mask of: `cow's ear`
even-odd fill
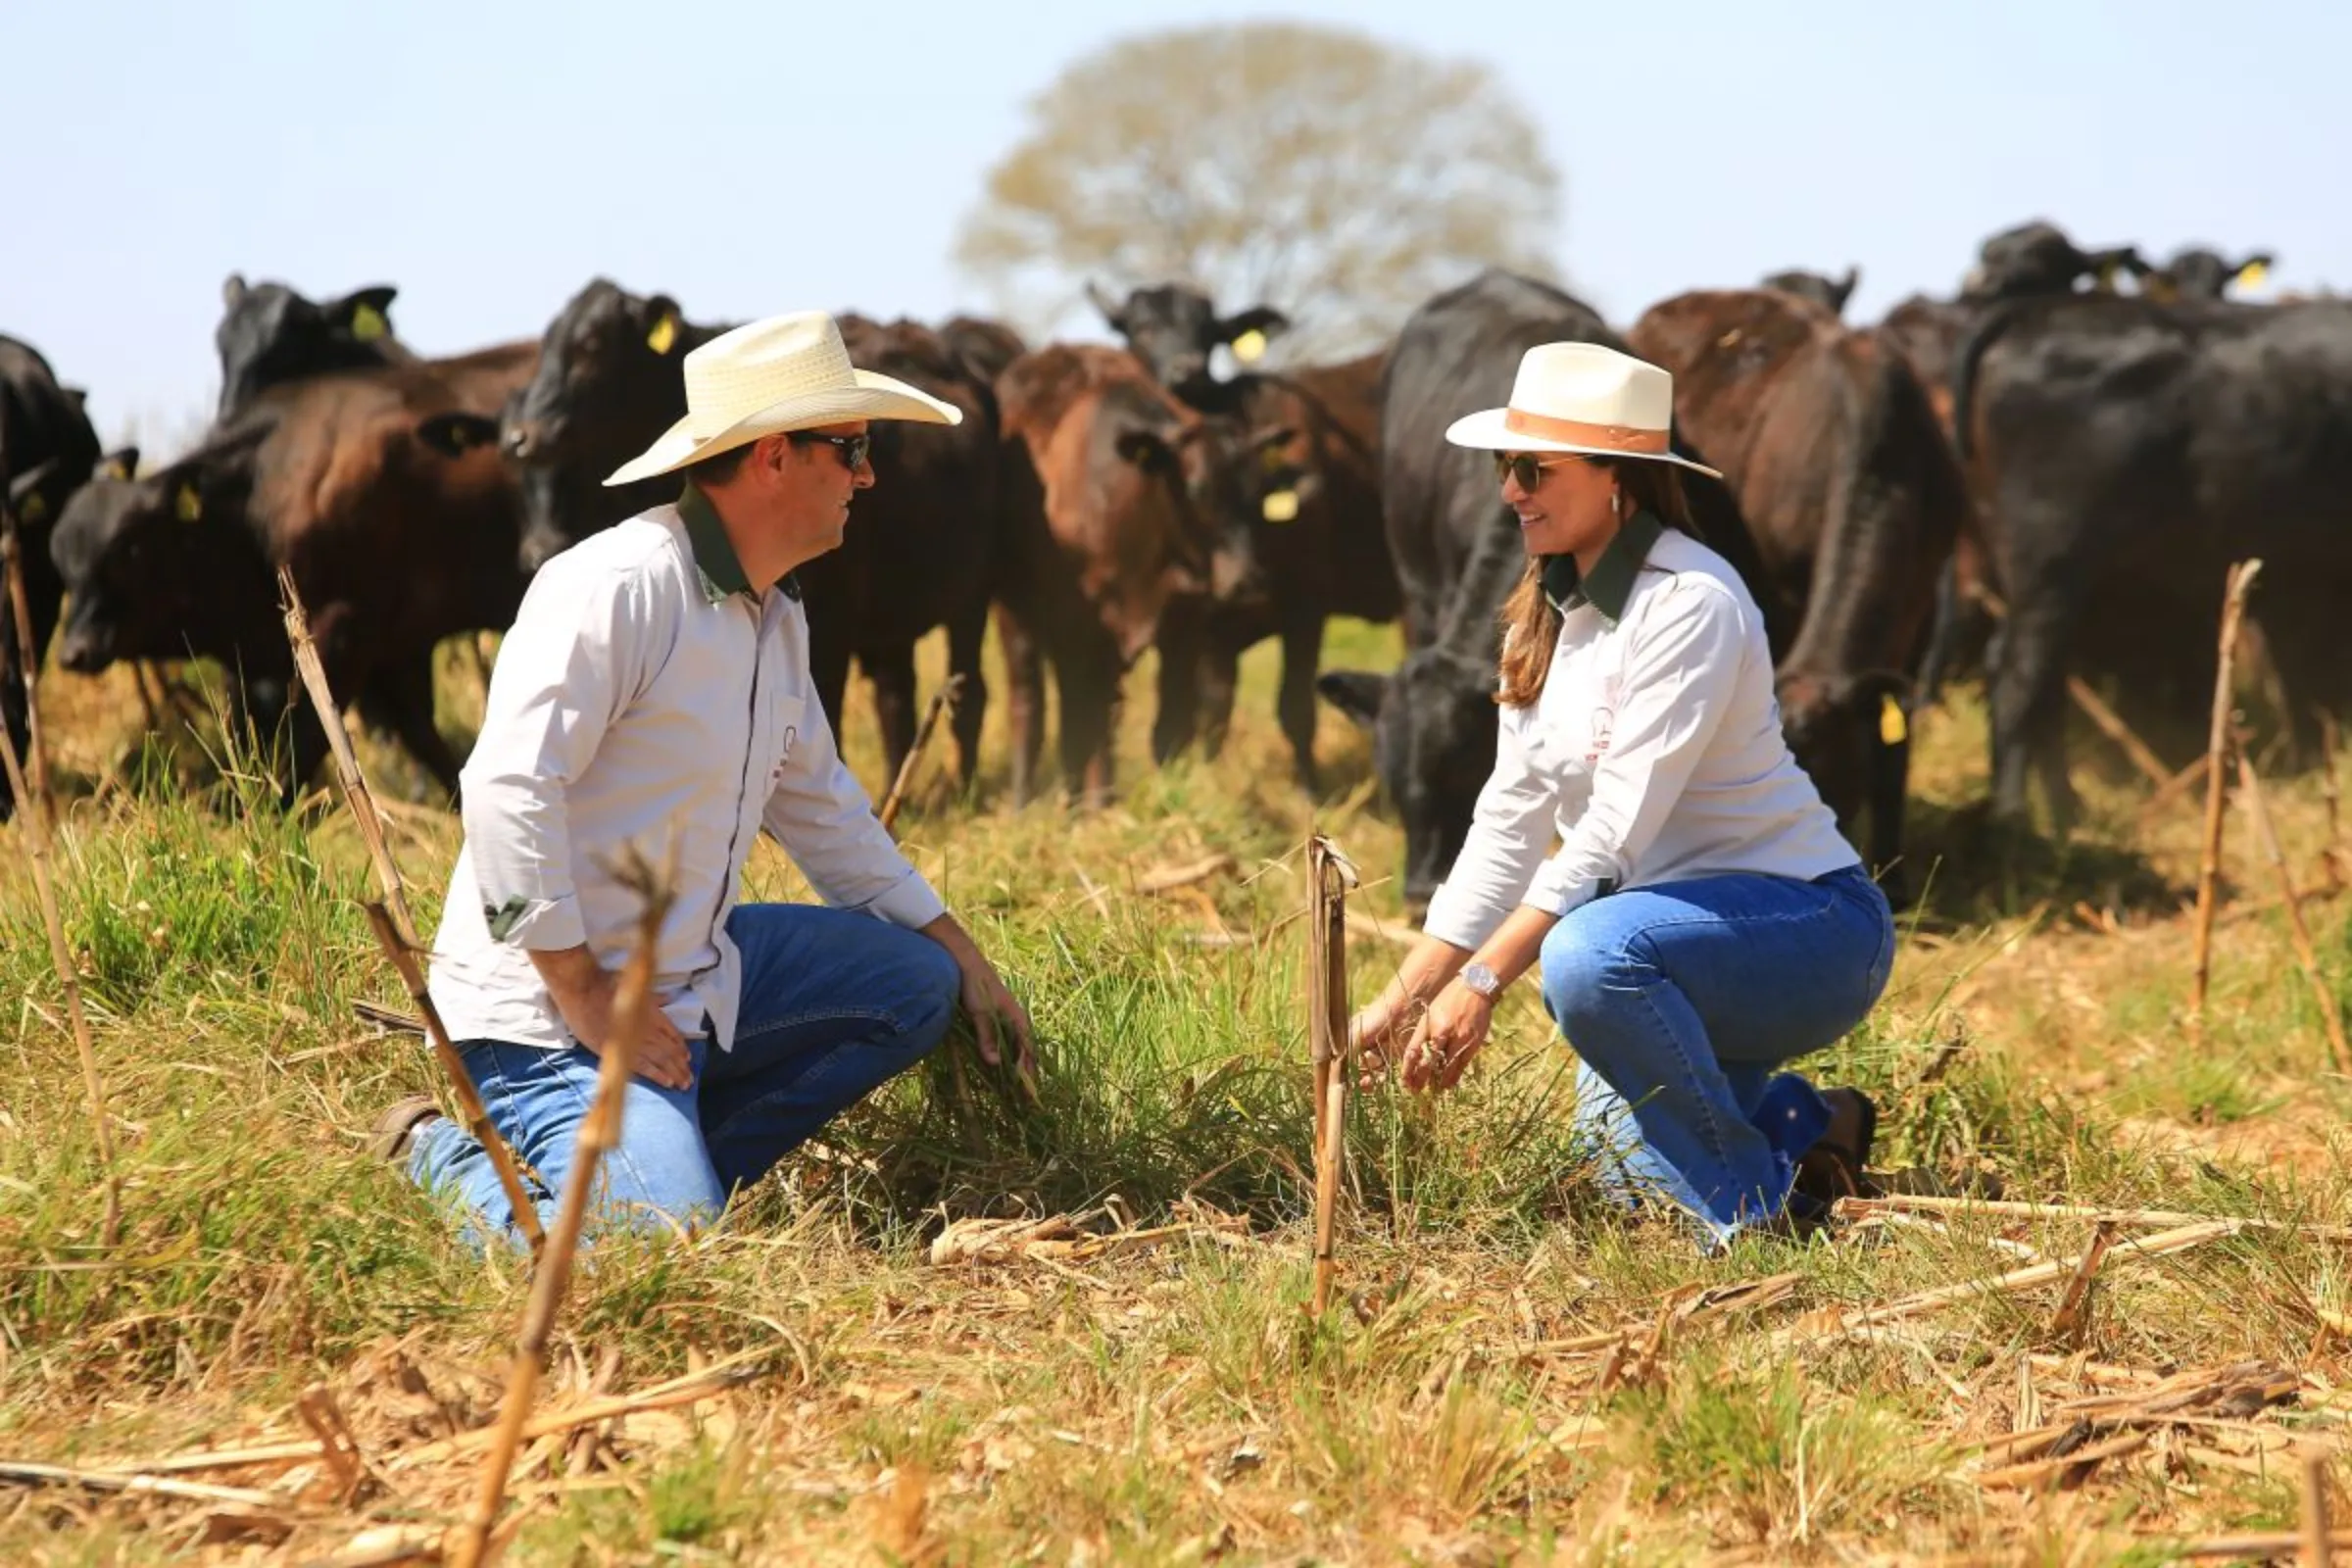
[[[135,446],[127,446],[103,456],[97,469],[100,476],[117,480],[128,481],[136,478],[140,461],[140,449]]]
[[[662,295],[655,295],[645,302],[642,317],[645,325],[647,346],[658,356],[668,356],[676,346],[682,323],[681,312],[674,300]]]
[[[10,478],[6,495],[10,508],[27,524],[40,522],[46,517],[48,508],[40,489],[58,468],[58,460],[53,458]]]
[[[1831,307],[1834,313],[1841,316],[1845,307],[1856,287],[1859,279],[1859,265],[1849,265],[1843,277],[1834,282],[1831,288]]]
[[[378,341],[390,335],[389,309],[397,294],[396,286],[376,285],[357,290],[327,307],[327,315],[354,339],[363,343]]]
[[[2251,289],[2260,287],[2267,279],[2269,271],[2275,265],[2275,259],[2270,253],[2256,253],[2239,264],[2230,276],[2231,284]]]
[[[497,447],[501,439],[499,420],[472,413],[452,411],[434,414],[420,420],[416,427],[416,438],[428,448],[451,458],[460,458],[479,447]]]
[[[1115,449],[1121,458],[1147,472],[1164,472],[1172,470],[1176,466],[1175,452],[1157,432],[1142,429],[1131,429],[1119,433],[1115,439]]]
[[[2153,270],[2133,246],[2123,246],[2091,253],[2085,257],[2085,270],[2092,274],[2097,289],[2104,292],[2112,292],[2119,272],[2128,272],[2136,280],[2145,279]]]
[[[1084,287],[1089,301],[1111,328],[1123,335],[1127,332],[1127,325],[1120,307],[1116,306],[1091,277]]]
[[[1336,670],[1323,672],[1316,680],[1316,690],[1323,700],[1367,730],[1376,726],[1390,681],[1389,676],[1363,671]]]
[[[234,310],[242,301],[248,291],[248,286],[241,273],[232,271],[224,278],[222,286],[222,301],[225,309]]]
[[[1282,313],[1268,306],[1260,305],[1221,319],[1216,325],[1216,341],[1227,345],[1238,360],[1245,364],[1252,363],[1263,355],[1269,338],[1290,328],[1289,318]]]

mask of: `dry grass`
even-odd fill
[[[543,1409],[718,1369],[700,1398],[528,1441],[514,1485],[513,1562],[2167,1561],[2167,1540],[2296,1527],[2296,1439],[2343,1440],[2352,1270],[2343,1246],[2289,1230],[2242,1232],[2157,1258],[2112,1249],[2068,1322],[2065,1283],[1964,1294],[1869,1334],[1849,1332],[1863,1307],[2082,1253],[2090,1223],[1974,1215],[1871,1219],[1828,1249],[1750,1242],[1721,1260],[1593,1206],[1565,1130],[1563,1056],[1530,996],[1513,997],[1488,1063],[1446,1103],[1357,1105],[1336,1310],[1309,1322],[1308,1140],[1299,845],[1312,817],[1376,880],[1366,904],[1393,916],[1398,838],[1372,803],[1361,741],[1326,716],[1332,795],[1316,809],[1290,791],[1259,650],[1226,759],[1154,772],[1143,764],[1148,688],[1126,719],[1124,803],[1098,814],[963,806],[929,774],[903,823],[911,851],[1017,976],[1049,1045],[1038,1109],[967,1067],[961,1096],[944,1065],[879,1096],[693,1247],[609,1242],[585,1261],[558,1335]],[[353,1022],[353,999],[398,1000],[356,907],[368,871],[347,822],[251,810],[191,744],[127,772],[129,686],[53,676],[43,692],[66,773],[84,782],[64,837],[65,902],[123,1147],[125,1242],[103,1254],[83,1100],[20,856],[0,859],[0,1048],[15,1054],[0,1094],[0,1458],[118,1473],[176,1452],[278,1446],[281,1456],[172,1475],[219,1495],[149,1496],[0,1483],[0,1561],[313,1561],[458,1519],[473,1461],[445,1441],[486,1424],[527,1286],[514,1262],[477,1260],[359,1141],[388,1097],[432,1083],[421,1050]],[[1893,1160],[2000,1174],[2012,1197],[2347,1225],[2345,1108],[2262,864],[2237,821],[2206,1040],[2182,1029],[2196,804],[2139,824],[2135,774],[2090,782],[2091,821],[2070,852],[1991,842],[1963,809],[1982,777],[1982,724],[1967,706],[1922,723],[1923,845],[1942,857],[1886,1003],[1828,1065],[1886,1103]],[[925,1244],[956,1216],[1108,1210],[1092,1228],[1191,1222],[1160,1246],[933,1268]],[[456,837],[439,813],[398,810],[394,840],[431,924]],[[2273,806],[2306,883],[2323,842],[2314,782],[2282,778]],[[2345,898],[2311,906],[2322,961],[2341,994],[2352,966]],[[1149,871],[1225,852],[1237,872],[1155,897],[1136,890]],[[347,1424],[357,1459],[330,1463],[300,1404]],[[791,868],[763,848],[750,876],[757,894],[794,893]],[[463,732],[478,709],[454,657],[444,719]],[[2158,1378],[2237,1367],[2234,1381],[2143,1396]],[[869,720],[854,708],[852,758],[879,785]],[[1349,662],[1394,647],[1382,633],[1337,628]],[[1359,994],[1394,953],[1356,942]],[[395,795],[415,780],[363,745]]]

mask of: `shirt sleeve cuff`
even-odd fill
[[[1461,949],[1475,952],[1500,924],[1508,910],[1483,908],[1475,900],[1458,894],[1448,885],[1440,888],[1432,897],[1423,925],[1423,933]]]
[[[895,925],[907,929],[920,929],[948,912],[945,904],[921,875],[910,870],[906,877],[866,906],[871,912]]]
[[[484,906],[483,913],[490,934],[496,941],[528,951],[560,951],[586,945],[587,935],[576,896],[567,895],[555,900],[529,901],[515,895],[501,906]]]

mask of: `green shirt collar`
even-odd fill
[[[1663,525],[1654,514],[1642,510],[1623,525],[1596,561],[1589,579],[1582,578],[1573,554],[1544,558],[1540,584],[1554,609],[1562,612],[1581,604],[1591,604],[1613,626],[1619,622],[1635,586],[1638,573],[1663,530]]]
[[[716,605],[737,592],[758,598],[758,591],[753,588],[713,508],[699,488],[691,480],[684,486],[677,507],[689,537],[702,586],[709,603]],[[789,597],[798,600],[802,592],[795,576],[788,573],[780,584]]]

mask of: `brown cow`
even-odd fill
[[[1924,391],[1897,350],[1874,332],[1849,329],[1823,307],[1777,289],[1687,293],[1652,307],[1628,334],[1633,351],[1674,374],[1677,426],[1723,471],[1783,600],[1802,608],[1796,639],[1779,663],[1779,696],[1792,748],[1847,829],[1867,807],[1872,821],[1870,860],[1885,868],[1899,857],[1907,750],[1905,708],[1934,613],[1937,580],[1960,531],[1967,503],[1961,477]]]
[[[508,625],[525,580],[514,560],[520,514],[518,488],[496,449],[496,411],[530,376],[538,345],[525,341],[452,360],[316,375],[261,394],[192,453],[145,478],[92,480],[66,509],[51,546],[71,599],[60,661],[74,671],[93,674],[118,659],[216,658],[235,673],[246,710],[267,729],[293,708],[293,794],[323,758],[323,734],[291,690],[291,658],[277,612],[276,567],[288,567],[304,597],[331,687],[390,728],[435,778],[454,794],[459,764],[433,723],[431,651],[446,635]]]
[[[1155,383],[1141,361],[1122,350],[1055,344],[1015,361],[997,383],[1012,514],[999,594],[998,625],[1007,659],[1015,800],[1030,798],[1042,740],[1042,662],[1052,662],[1059,701],[1064,785],[1095,805],[1108,799],[1112,778],[1111,750],[1122,677],[1157,634],[1170,605],[1247,577],[1247,531],[1234,528],[1230,426],[1191,410]]]
[[[1163,760],[1190,742],[1198,726],[1206,755],[1217,755],[1230,720],[1241,653],[1269,635],[1281,638],[1284,661],[1276,710],[1301,785],[1314,789],[1315,686],[1325,619],[1335,614],[1384,622],[1399,615],[1402,600],[1381,512],[1378,466],[1383,354],[1343,363],[1281,374],[1246,374],[1219,385],[1245,426],[1234,460],[1252,537],[1253,576],[1227,600],[1181,602],[1161,622],[1160,710],[1154,729],[1154,752]]]

